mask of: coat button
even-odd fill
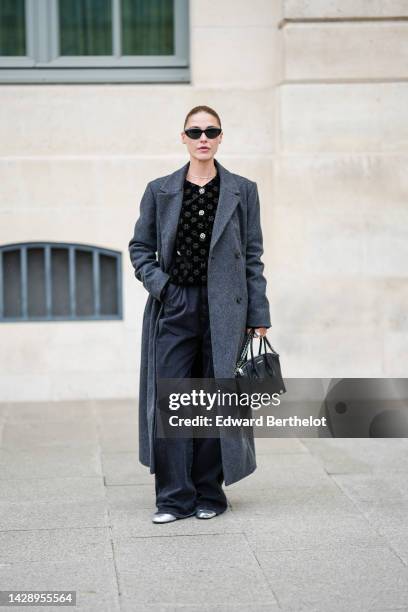
[[[206,191],[205,190],[202,186],[199,190],[199,193],[202,194]]]
[[[241,303],[242,299],[241,295],[240,297],[239,295],[236,299],[237,304],[238,303]]]
[[[235,256],[237,259],[240,258],[241,254],[239,251],[236,251],[235,254]]]

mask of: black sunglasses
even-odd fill
[[[200,138],[203,132],[209,139],[214,139],[220,135],[223,129],[214,127],[210,127],[203,130],[199,128],[189,128],[184,131],[186,135],[190,138],[195,140]]]

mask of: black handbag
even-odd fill
[[[275,392],[282,394],[286,392],[286,388],[282,376],[279,355],[273,348],[265,336],[260,338],[258,354],[254,357],[253,348],[254,331],[252,328],[248,334],[239,358],[234,372],[236,378],[246,378],[252,381],[260,381],[267,380],[268,384],[271,383]],[[250,349],[251,358],[247,360],[248,346]],[[262,346],[264,346],[265,352],[261,353]],[[267,353],[267,347],[272,351]]]

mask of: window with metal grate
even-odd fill
[[[5,322],[12,321],[106,319],[122,319],[121,252],[80,244],[31,242],[0,246],[0,321]]]

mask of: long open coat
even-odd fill
[[[266,294],[266,280],[263,274],[264,265],[261,259],[263,252],[263,237],[261,231],[259,197],[256,183],[227,169],[214,159],[220,178],[220,191],[209,251],[207,278],[207,286],[214,372],[214,378],[234,378],[234,369],[245,337],[246,327],[271,327],[269,304]],[[161,292],[169,277],[180,211],[182,206],[184,181],[189,167],[189,162],[172,173],[149,182],[142,197],[139,217],[135,223],[134,234],[129,243],[130,258],[137,278],[149,293],[143,315],[139,400],[139,461],[155,472],[153,445],[156,408],[156,382],[155,351],[158,323],[163,305],[160,299]],[[245,477],[256,469],[255,449],[252,430],[248,428],[236,429],[233,436],[224,436],[220,428],[220,438],[225,486]],[[192,377],[200,377],[193,368]]]

